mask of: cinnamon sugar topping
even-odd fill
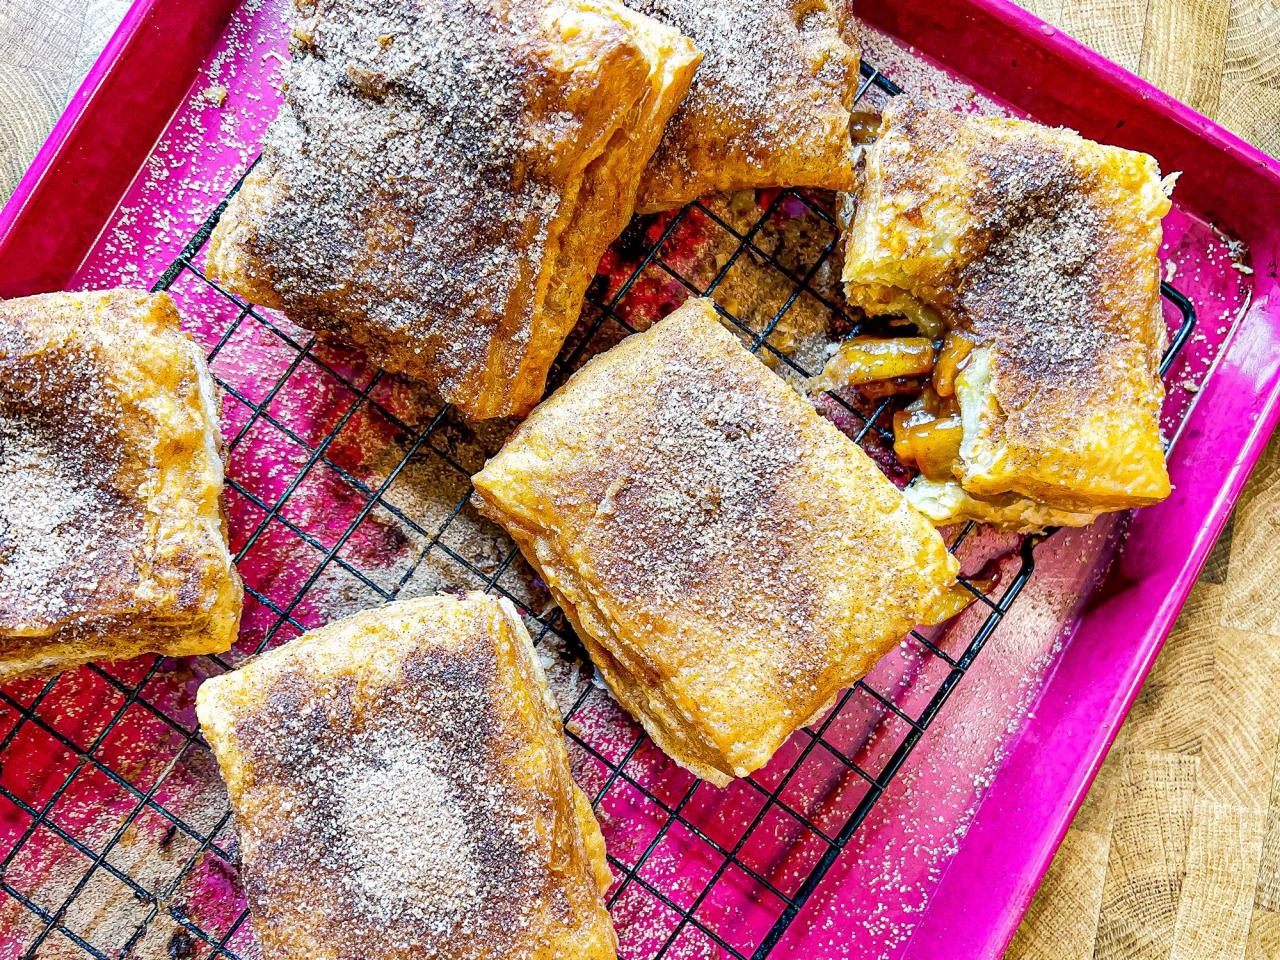
[[[309,905],[320,928],[342,929],[343,941],[374,956],[399,956],[409,948],[419,957],[491,957],[503,943],[513,944],[530,922],[534,906],[517,894],[538,880],[535,848],[512,814],[530,800],[496,772],[493,745],[474,727],[494,708],[484,675],[462,659],[441,657],[406,663],[398,683],[383,693],[377,712],[356,692],[354,678],[328,684],[320,678],[287,676],[266,691],[267,699],[239,739],[259,782],[279,784],[283,791],[284,829],[254,838],[248,889],[265,925],[275,923],[273,907],[290,875],[332,877],[333,894]],[[484,936],[471,952],[457,953],[456,938],[479,937]],[[454,675],[449,688],[438,687],[440,675]],[[419,693],[418,684],[435,687],[429,699]],[[241,824],[253,834],[253,820]]]
[[[841,2],[819,0],[636,0],[631,6],[681,30],[706,54],[688,95],[672,119],[641,188],[641,209],[676,205],[710,190],[806,185],[845,189],[852,183],[849,113],[858,82],[858,59],[851,21],[844,19]]]
[[[615,479],[602,500],[610,509],[583,544],[594,566],[626,602],[673,607],[694,603],[709,615],[780,631],[795,640],[798,656],[813,625],[818,586],[810,582],[804,559],[793,546],[815,535],[811,520],[792,503],[791,491],[809,443],[794,427],[794,399],[785,394],[733,389],[741,372],[733,342],[720,354],[671,351],[664,355],[664,374],[652,407],[643,413],[648,443],[639,443],[629,430],[602,435],[599,456]]]
[[[19,326],[0,316],[0,633],[43,634],[86,613],[114,590],[127,596],[130,591],[129,559],[142,533],[139,514],[132,506],[128,480],[117,476],[122,466],[118,429],[121,413],[89,348],[66,343],[55,357],[39,355],[44,346],[29,339]]]
[[[414,374],[476,419],[517,412],[535,401],[554,355],[573,322],[594,267],[635,199],[627,190],[644,158],[631,156],[630,138],[659,135],[628,129],[654,108],[650,77],[673,69],[655,60],[638,35],[650,28],[664,31],[653,46],[681,39],[656,24],[637,25],[623,9],[561,0],[435,0],[429,2],[336,0],[302,4],[303,17],[294,30],[285,104],[266,136],[261,161],[230,206],[211,241],[209,271],[252,299],[283,310],[307,328],[330,331],[363,347],[386,368]]]
[[[457,372],[468,362],[482,362],[491,328],[507,313],[514,295],[528,280],[525,263],[538,261],[560,198],[545,176],[554,159],[545,141],[568,130],[531,130],[526,115],[538,89],[521,78],[526,69],[545,84],[520,37],[537,29],[530,4],[444,2],[427,7],[346,0],[329,4],[303,25],[309,43],[296,42],[284,108],[264,141],[263,168],[284,185],[269,216],[256,223],[250,249],[270,265],[272,280],[287,309],[327,327],[357,318],[386,330],[389,337],[447,337]],[[531,313],[534,299],[526,294],[521,309]],[[566,129],[575,119],[567,115],[555,122]]]

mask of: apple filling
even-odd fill
[[[855,336],[842,343],[837,351],[826,364],[821,374],[811,379],[808,385],[812,391],[832,390],[925,376],[930,374],[935,364],[935,348],[932,340],[922,337],[882,338],[866,336]]]

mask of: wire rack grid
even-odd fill
[[[500,555],[479,559],[449,533],[469,513],[469,476],[501,440],[479,435],[444,407],[416,407],[409,416],[392,400],[410,389],[216,287],[199,268],[201,252],[226,204],[224,200],[155,284],[155,290],[199,291],[223,304],[226,323],[207,339],[213,371],[243,336],[266,337],[278,350],[279,364],[265,377],[216,376],[228,398],[233,547],[246,579],[247,621],[258,625],[231,655],[202,657],[187,686],[308,629],[307,599],[338,571],[372,604],[411,594],[425,565],[448,570],[442,586],[495,590],[526,610],[536,643],[581,653],[561,614],[511,576],[522,561],[508,540]],[[963,637],[912,632],[905,656],[918,658],[916,709],[867,678],[848,689],[822,720],[793,738],[775,764],[731,787],[732,803],[665,761],[634,723],[620,715],[583,668],[561,706],[578,776],[605,824],[616,880],[606,900],[620,922],[624,956],[639,958],[727,957],[758,960],[769,955],[930,725],[1028,581],[1040,537],[1016,540],[997,581],[961,579],[976,598]],[[1,690],[0,763],[32,736],[48,744],[49,765],[39,790],[21,790],[0,778],[0,795],[23,824],[0,846],[0,888],[21,907],[30,931],[13,956],[91,956],[104,960],[146,956],[247,958],[257,955],[235,880],[239,856],[225,799],[193,807],[172,783],[192,765],[217,782],[188,701],[171,694],[173,662],[145,657],[126,665],[94,665],[51,680]],[[716,296],[720,313],[757,355],[802,377],[814,374],[774,337],[802,301],[839,319],[847,333],[859,326],[817,281],[836,248],[839,230],[825,203],[801,191],[765,194],[761,209],[741,223],[706,201],[628,231],[631,259],[613,282],[600,279],[588,294],[588,309],[551,375],[554,386],[594,353],[638,328],[628,299],[653,276],[689,295]],[[737,267],[746,262],[779,278],[787,293],[760,319],[744,319],[720,297]],[[883,462],[891,441],[892,396],[867,406],[830,394],[847,434]],[[373,516],[387,518],[409,542],[410,563],[373,574],[347,548]],[[678,234],[696,219],[700,229],[720,231],[729,251],[704,276],[691,277],[667,253]],[[321,378],[338,397],[322,431],[293,425],[281,400],[304,378]],[[765,239],[771,223],[784,213],[809,219],[826,237],[807,264],[790,262]],[[256,581],[248,558],[282,537],[313,557],[306,573],[281,585]],[[394,456],[377,471],[363,471],[344,451],[346,434],[360,418],[375,418],[394,440]],[[318,528],[289,509],[319,471],[349,494],[352,507]],[[284,479],[268,495],[236,463],[267,434],[289,448]],[[394,495],[398,481],[429,460],[450,496],[426,516]],[[59,816],[59,806],[84,781],[92,781],[116,799],[92,832]],[[100,719],[71,731],[59,719],[60,690],[91,685],[108,705]],[[32,889],[29,851],[43,843],[63,850],[61,882]],[[169,744],[156,769],[120,761],[118,742],[145,734]],[[147,859],[120,856],[144,831],[147,822],[170,869],[151,877]],[[1167,284],[1163,293],[1181,317],[1162,374],[1193,329],[1193,306]],[[865,63],[859,101],[872,89],[887,97],[901,92],[893,82]],[[694,883],[659,868],[673,858],[706,865]],[[955,536],[950,548],[959,551],[974,529],[971,523]],[[103,934],[103,909],[124,917]],[[220,887],[208,879],[224,874],[232,880]]]

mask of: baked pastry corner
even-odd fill
[[[842,0],[636,0],[636,8],[683,31],[705,55],[687,96],[677,109],[641,181],[637,206],[644,213],[681,206],[709,192],[769,187],[807,186],[846,191],[855,183],[849,117],[860,81],[857,29]]]
[[[722,327],[709,300],[692,300],[663,320],[592,360],[534,412],[473,480],[482,511],[505,527],[560,602],[610,689],[671,758],[719,786],[762,767],[792,733],[822,713],[839,691],[864,674],[913,626],[942,619],[958,568],[939,535],[860,450]]]
[[[428,956],[442,960],[615,960],[617,940],[601,896],[611,881],[600,830],[585,797],[572,781],[557,712],[527,631],[509,602],[481,594],[408,599],[357,614],[307,634],[200,686],[196,712],[227,783],[243,854],[245,885],[256,935],[268,960],[409,960]]]
[[[54,672],[91,661],[124,659],[148,652],[174,656],[227,651],[237,637],[243,590],[229,553],[221,499],[224,478],[216,389],[199,348],[180,331],[177,312],[169,295],[114,290],[88,293],[57,293],[0,302],[0,682]]]
[[[1158,257],[1173,178],[1162,178],[1151,156],[1086,140],[1072,131],[1016,120],[962,113],[898,98],[885,110],[878,140],[868,149],[853,224],[848,233],[843,277],[850,301],[872,314],[904,314],[930,336],[945,337],[952,369],[900,427],[899,449],[909,451],[919,432],[953,427],[958,446],[945,462],[906,490],[912,502],[938,523],[975,519],[1017,529],[1086,524],[1101,513],[1157,503],[1170,494],[1159,421],[1164,392],[1158,366],[1168,337],[1161,311]]]
[[[681,34],[612,0],[390,0],[337,0],[308,7],[295,26],[285,103],[265,138],[263,155],[227,208],[210,240],[208,275],[249,300],[281,310],[306,328],[353,343],[389,370],[418,377],[472,420],[523,414],[541,397],[550,365],[575,322],[599,259],[630,218],[641,172],[691,79],[700,55]]]

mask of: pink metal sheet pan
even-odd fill
[[[957,77],[1020,113],[1155,155],[1165,171],[1181,170],[1163,256],[1168,274],[1199,311],[1200,329],[1171,370],[1166,426],[1176,437],[1169,461],[1176,492],[1164,505],[1051,538],[1037,550],[1035,575],[899,774],[770,955],[783,958],[928,960],[1001,955],[1280,415],[1280,305],[1276,298],[1280,219],[1280,166],[1234,136],[1003,0],[854,0],[855,13],[894,41],[902,60],[934,65],[892,77],[904,85],[921,76]],[[281,0],[138,0],[0,216],[0,296],[121,284],[149,287],[253,160],[257,141],[274,112],[286,41]],[[675,831],[645,867],[676,901],[709,865]],[[42,769],[39,743],[10,745],[0,782],[42,801],[60,772]],[[672,929],[654,905],[624,898],[617,907],[626,957],[649,957],[649,939]],[[196,281],[174,285],[193,335],[208,344],[235,322]],[[233,344],[218,363],[248,392],[274,379],[268,343]],[[617,794],[601,811],[610,843],[623,852],[645,832],[645,802]],[[872,768],[887,752],[893,716],[841,718],[850,748]],[[66,730],[92,734],[94,709],[110,709],[117,694],[90,683],[67,681]],[[296,428],[303,434],[340,416],[336,390],[318,374],[303,383]],[[899,692],[898,706],[910,715],[928,698],[921,675],[936,668],[901,656],[878,669]],[[748,931],[771,922],[730,879],[705,909]],[[210,923],[240,911],[235,881],[205,869],[198,904]],[[231,466],[232,475],[258,475],[266,498],[274,463],[297,453],[264,439]],[[834,816],[859,800],[859,782],[836,778],[814,789],[809,817]],[[709,821],[731,825],[750,813],[752,794],[731,791],[699,800]],[[768,867],[781,886],[811,867],[812,850],[780,842]],[[634,762],[648,782],[677,795],[683,775],[650,750]],[[233,536],[256,521],[253,503],[231,501]],[[16,956],[26,932],[0,925],[0,957]],[[0,839],[25,829],[21,812],[0,805]],[[969,563],[1001,555],[1000,538],[980,538]],[[229,933],[228,950],[253,955],[248,927]],[[331,356],[355,383],[369,375],[358,359]],[[272,618],[250,604],[245,630],[261,632]],[[719,956],[714,946],[690,941],[679,957]],[[308,627],[333,611],[302,605],[297,616]],[[326,517],[294,517],[323,540]],[[223,429],[238,430],[249,421],[233,405]],[[766,783],[796,757],[793,752],[761,774]],[[190,704],[175,692],[174,713],[189,717]],[[18,685],[12,696],[28,703],[35,689]],[[287,593],[289,576],[281,572],[270,584]]]

